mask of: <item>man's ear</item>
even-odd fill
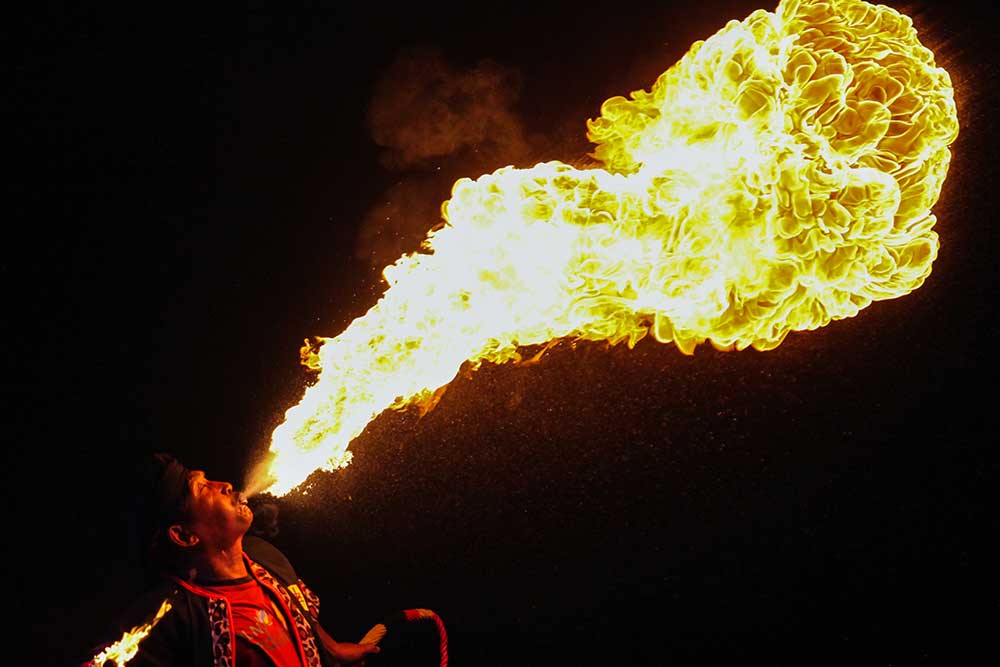
[[[174,524],[169,527],[167,532],[171,541],[183,548],[194,547],[199,541],[198,536],[188,530],[182,524]]]

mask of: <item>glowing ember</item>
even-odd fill
[[[382,411],[431,400],[464,365],[518,359],[518,348],[568,337],[633,345],[648,333],[688,354],[705,341],[721,349],[774,349],[790,331],[810,330],[856,314],[873,301],[903,296],[923,284],[939,249],[931,208],[940,194],[959,127],[950,78],[918,40],[910,19],[889,8],[852,0],[788,0],[771,13],[760,10],[696,44],[648,90],[608,100],[588,130],[604,169],[582,170],[554,161],[526,169],[504,168],[476,180],[460,179],[443,209],[446,224],[428,234],[424,252],[403,257],[383,271],[389,287],[379,302],[338,336],[303,350],[303,361],[320,375],[273,433],[267,482],[272,493],[286,494],[316,469],[332,470],[350,461],[349,443]]]
[[[139,644],[149,633],[152,628],[171,608],[169,601],[164,600],[151,621],[130,631],[125,633],[121,639],[104,649],[101,653],[94,657],[88,665],[92,665],[96,667],[101,667],[111,660],[117,667],[121,667],[134,658],[138,651]]]

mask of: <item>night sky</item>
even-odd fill
[[[149,453],[166,449],[213,477],[240,482],[311,378],[297,360],[303,338],[335,335],[374,305],[383,290],[379,268],[418,246],[457,178],[555,159],[574,162],[591,150],[584,128],[606,98],[644,88],[702,38],[768,3],[707,0],[693,3],[612,3],[585,11],[586,3],[419,3],[397,8],[381,3],[260,3],[182,8],[167,4],[40,5],[3,23],[7,87],[2,106],[10,140],[2,265],[4,299],[6,555],[15,652],[41,645],[44,654],[19,664],[74,664],[131,597],[139,578],[127,532],[134,471]],[[720,352],[703,345],[690,357],[648,338],[635,347],[562,342],[533,365],[488,366],[457,376],[434,411],[384,413],[351,445],[355,462],[339,472],[315,474],[309,494],[279,498],[280,531],[275,539],[323,602],[323,622],[334,637],[355,641],[388,612],[415,607],[435,610],[446,623],[453,666],[531,665],[804,664],[850,657],[857,664],[948,664],[958,653],[984,645],[1000,614],[995,552],[994,353],[997,63],[992,23],[961,3],[903,5],[956,83],[962,128],[937,212],[941,251],[923,288],[813,332],[792,334],[773,352]],[[433,628],[402,631],[370,665],[433,665]]]

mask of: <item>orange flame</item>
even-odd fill
[[[138,651],[139,644],[159,621],[172,607],[168,600],[164,600],[152,620],[125,633],[121,639],[107,647],[100,653],[94,657],[88,665],[99,667],[103,666],[109,661],[113,661],[117,667],[121,667],[134,658]]]
[[[919,41],[911,20],[892,9],[855,0],[786,0],[773,13],[759,10],[697,43],[648,90],[609,99],[587,129],[604,169],[579,169],[554,161],[526,169],[504,168],[474,180],[460,179],[442,208],[445,224],[427,234],[423,252],[404,256],[383,271],[389,287],[379,301],[338,336],[303,350],[304,362],[320,374],[272,435],[266,489],[280,495],[296,487],[315,469],[333,470],[350,462],[349,444],[382,411],[428,400],[452,380],[462,365],[518,359],[518,348],[568,337],[634,345],[648,333],[688,354],[705,341],[721,349],[774,349],[789,332],[814,329],[856,314],[871,302],[905,295],[924,282],[939,249],[932,211],[947,172],[958,125],[951,78]]]

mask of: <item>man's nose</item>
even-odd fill
[[[215,487],[219,489],[222,494],[229,494],[233,492],[233,488],[232,484],[228,482],[218,481],[214,481],[210,483]]]

